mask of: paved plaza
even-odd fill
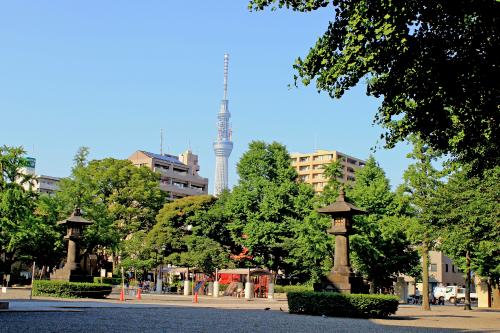
[[[215,299],[211,297],[199,297],[199,303],[193,303],[191,297],[176,295],[144,295],[141,301],[129,296],[127,302],[120,302],[117,294],[113,293],[108,300],[66,300],[37,297],[30,301],[25,298],[30,294],[25,290],[17,290],[1,295],[0,299],[11,298],[9,311],[0,311],[0,332],[149,332],[333,332],[500,332],[500,312],[492,311],[463,311],[461,307],[445,306],[434,306],[431,312],[422,312],[418,306],[402,305],[396,315],[388,319],[371,319],[331,318],[288,314],[286,300],[282,298],[275,300],[258,299],[249,301],[242,299],[226,297]]]

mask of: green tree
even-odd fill
[[[404,173],[404,182],[399,190],[405,196],[411,207],[411,218],[407,219],[405,226],[409,240],[418,248],[422,258],[422,276],[423,282],[422,299],[422,308],[425,310],[430,310],[429,299],[429,262],[428,258],[429,252],[434,246],[438,233],[437,217],[433,214],[432,205],[433,200],[436,196],[436,192],[441,183],[442,173],[435,168],[431,163],[435,160],[437,155],[434,150],[417,138],[411,138],[413,145],[413,151],[407,156],[415,160]]]
[[[214,276],[216,269],[234,267],[234,265],[231,261],[229,251],[223,247],[220,243],[207,237],[193,235],[189,235],[184,238],[187,250],[187,251],[176,254],[170,257],[175,259],[174,263],[186,267],[195,267],[206,275]]]
[[[135,167],[130,161],[108,158],[101,160],[86,161],[88,150],[81,148],[75,157],[75,164],[70,177],[60,181],[60,190],[56,196],[63,204],[65,208],[65,214],[69,214],[76,206],[80,206],[88,219],[95,222],[85,230],[84,239],[85,248],[91,252],[109,250],[115,254],[121,240],[140,230],[149,231],[154,224],[156,215],[166,200],[165,193],[158,188],[159,175],[144,167]]]
[[[21,169],[28,166],[28,161],[25,156],[25,152],[22,147],[15,147],[2,146],[0,149],[0,256],[2,258],[0,270],[9,273],[12,265],[19,257],[22,253],[20,251],[22,243],[26,235],[32,234],[31,224],[34,219],[33,212],[34,212],[37,194],[32,191],[25,189],[25,187],[30,188],[34,180],[32,176],[26,173],[23,173]]]
[[[482,177],[470,177],[464,168],[453,173],[449,178],[447,183],[440,186],[433,205],[441,229],[440,238],[440,247],[461,269],[466,275],[466,293],[464,309],[471,310],[470,297],[471,271],[475,271],[483,277],[488,279],[498,288],[500,276],[500,207],[498,203],[500,199],[500,166],[486,171]]]
[[[164,262],[183,266],[196,267],[207,274],[212,274],[215,268],[223,268],[229,264],[229,247],[220,243],[228,241],[229,236],[223,220],[217,218],[216,214],[222,213],[215,197],[207,195],[187,197],[165,204],[156,217],[156,223],[145,239],[145,248],[151,249],[152,255],[161,257]]]
[[[305,86],[315,81],[318,91],[327,91],[331,97],[340,98],[349,89],[358,84],[360,80],[367,79],[367,94],[383,100],[374,121],[386,127],[387,131],[382,137],[390,148],[413,133],[417,135],[436,151],[449,152],[461,162],[472,162],[477,170],[498,165],[500,148],[498,117],[498,98],[500,94],[498,45],[500,44],[499,19],[500,2],[492,0],[463,1],[427,0],[394,1],[304,0],[251,0],[248,7],[252,10],[262,10],[266,7],[283,7],[302,12],[309,12],[328,7],[332,13],[332,18],[325,33],[320,37],[304,59],[298,58],[294,66],[296,71],[295,82],[300,79]]]
[[[128,238],[121,242],[121,250],[122,256],[120,264],[125,270],[134,272],[136,279],[139,272],[140,276],[155,267],[158,263],[156,259],[152,254],[153,250],[143,245],[145,244],[146,234],[144,230],[139,230],[128,237]]]
[[[339,179],[342,179],[343,173],[342,160],[335,160],[325,166],[324,165],[324,170],[323,175],[327,182],[322,191],[320,195],[316,196],[316,200],[318,205],[323,206],[329,205],[336,200],[338,196],[341,183]]]
[[[35,261],[38,267],[43,267],[47,270],[57,265],[65,255],[65,244],[63,238],[66,230],[56,224],[62,219],[59,213],[61,208],[58,201],[52,196],[45,194],[40,194],[36,203],[33,218],[30,218],[29,225],[24,228],[26,232],[22,234],[22,238],[19,241],[19,247],[20,251],[26,259],[25,261]]]
[[[255,141],[250,143],[248,151],[244,153],[237,166],[237,170],[240,178],[238,184],[234,187],[226,205],[228,213],[231,217],[231,221],[228,227],[235,242],[249,250],[249,255],[253,256],[253,264],[269,268],[274,272],[281,270],[289,274],[293,269],[287,259],[289,255],[290,244],[296,240],[295,230],[297,225],[303,221],[305,217],[309,215],[312,205],[311,201],[312,193],[309,185],[297,183],[297,174],[291,165],[290,157],[285,147],[278,143],[274,142],[270,144],[260,141]]]
[[[289,252],[285,258],[285,262],[289,268],[289,276],[294,277],[296,282],[305,282],[312,284],[320,282],[322,277],[326,275],[331,269],[333,265],[334,251],[334,239],[325,232],[331,226],[330,217],[321,216],[314,210],[312,210],[302,221],[298,221],[292,225],[293,237],[289,238],[285,244],[285,249]]]
[[[355,234],[350,237],[353,264],[354,268],[370,281],[371,293],[382,288],[390,288],[399,274],[406,274],[412,272],[413,268],[419,264],[418,253],[414,250],[403,229],[402,222],[406,219],[405,212],[398,204],[395,194],[391,192],[389,181],[383,172],[372,155],[364,167],[356,170],[356,181],[347,192],[347,197],[357,206],[367,211],[367,215],[356,216],[354,226]]]
[[[189,196],[166,203],[156,216],[156,223],[148,233],[145,241],[146,247],[157,249],[164,249],[162,255],[167,256],[173,253],[180,252],[185,249],[185,245],[182,239],[185,236],[192,233],[193,229],[198,225],[198,221],[195,217],[197,213],[206,212],[214,203],[216,199],[212,196],[208,195],[201,195],[199,196]]]

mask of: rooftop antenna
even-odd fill
[[[225,53],[224,56],[224,98],[222,99],[227,100],[227,91],[228,73],[228,68],[229,54]]]
[[[188,150],[191,151],[192,151],[191,146],[191,142],[189,138],[188,143]]]
[[[163,130],[161,127],[160,132],[160,155],[163,155]]]

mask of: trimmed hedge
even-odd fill
[[[287,296],[288,300],[289,312],[295,314],[322,315],[336,317],[375,318],[385,318],[392,314],[396,313],[399,304],[399,300],[396,296],[386,295],[354,294],[345,294],[326,292],[289,292]]]
[[[274,288],[274,292],[277,293],[283,293],[296,292],[313,291],[313,287],[312,286],[298,285],[289,285],[283,286],[279,285],[275,285]]]
[[[94,283],[99,284],[101,283],[101,278],[103,284],[116,285],[121,285],[122,281],[123,280],[119,277],[107,278],[109,277],[100,278],[102,277],[94,277],[93,280]]]
[[[47,280],[37,280],[33,282],[33,296],[47,296],[67,298],[104,298],[110,294],[112,289],[111,285],[107,284],[87,283],[71,282],[55,280],[51,281]]]

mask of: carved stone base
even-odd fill
[[[77,268],[73,270],[71,266],[65,265],[63,268],[57,269],[50,275],[50,280],[57,280],[73,282],[93,282],[93,277],[88,275],[84,272]]]
[[[321,283],[315,285],[314,288],[315,291],[320,291],[337,292],[346,294],[350,294],[367,293],[367,289],[364,284],[362,277],[354,276],[354,273],[341,274],[333,272],[327,276],[322,279]]]

